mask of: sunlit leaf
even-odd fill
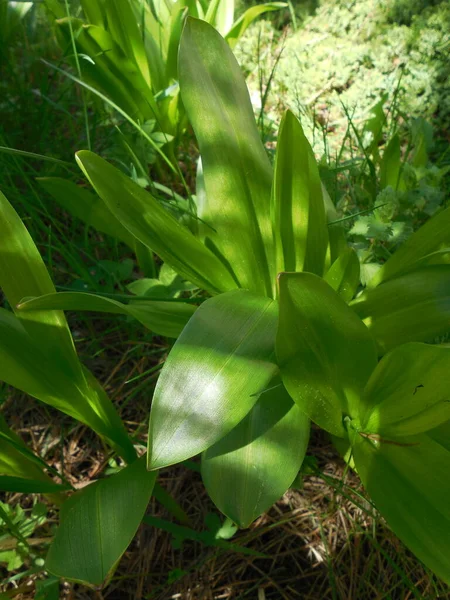
[[[227,44],[214,28],[199,19],[187,18],[180,45],[179,62],[180,85],[183,102],[199,143],[207,198],[207,202],[199,216],[210,230],[205,233],[205,243],[215,249],[231,267],[241,287],[263,294],[272,294],[272,282],[269,276],[269,266],[273,261],[272,233],[270,219],[270,196],[272,169],[259,136],[249,95],[241,69]]]
[[[370,440],[357,435],[353,447],[355,464],[364,486],[396,535],[401,539],[412,552],[442,579],[450,584],[450,504],[448,500],[450,496],[450,451],[425,434],[419,436],[398,438],[396,443],[380,443],[378,447]]]
[[[304,134],[300,123],[291,111],[287,111],[281,123],[277,147],[272,195],[272,207],[274,234],[276,242],[276,273],[283,271],[308,271],[319,275],[323,274],[328,241],[328,235],[322,189],[319,174],[311,148]]]
[[[133,317],[156,334],[171,337],[177,337],[196,310],[196,306],[180,302],[149,301],[143,300],[133,300],[130,295],[130,303],[125,304],[114,299],[81,292],[63,292],[41,296],[40,298],[29,299],[19,304],[20,312],[44,309],[55,309],[81,311],[96,311],[117,314],[125,314]]]
[[[399,346],[383,357],[369,380],[364,392],[363,402],[365,417],[361,416],[361,426],[364,431],[378,434],[384,438],[422,433],[450,420],[450,348],[417,343],[411,343]]]
[[[128,231],[144,244],[148,246],[175,270],[188,280],[213,293],[224,291],[237,287],[230,273],[221,261],[186,229],[147,192],[122,173],[100,157],[88,151],[79,151],[76,156],[78,163],[99,195],[107,205],[109,209]]]
[[[351,303],[352,308],[365,323],[378,343],[380,354],[405,342],[418,341],[432,341],[436,336],[443,335],[450,331],[450,265],[434,265],[425,267],[390,280],[373,289],[367,290]]]
[[[278,369],[274,362],[274,346],[277,317],[277,304],[268,298],[260,297],[246,291],[236,290],[210,299],[199,307],[181,334],[168,357],[157,383],[152,404],[149,429],[149,468],[154,469],[176,463],[191,457],[205,450],[225,435],[242,420],[258,399],[258,394],[265,389]]]
[[[367,328],[340,296],[320,277],[308,273],[282,273],[279,277],[280,313],[276,345],[278,362],[285,387],[300,409],[325,430],[337,436],[345,436],[343,420],[346,416],[356,417],[362,392],[368,378],[377,364],[375,344]]]

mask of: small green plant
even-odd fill
[[[175,297],[141,300],[147,311],[172,306],[172,314],[156,314],[155,329],[178,315],[177,325],[185,324],[165,363],[155,390],[151,411],[147,455],[112,477],[101,481],[76,494],[62,507],[60,527],[47,559],[47,570],[58,575],[97,584],[103,581],[128,542],[136,520],[124,530],[108,527],[118,511],[129,515],[131,506],[142,508],[150,485],[144,462],[152,472],[202,453],[202,478],[211,497],[222,513],[244,528],[281,496],[295,480],[307,449],[310,419],[329,432],[360,476],[394,531],[437,575],[450,582],[448,509],[450,450],[448,446],[450,349],[423,343],[448,332],[450,267],[446,262],[449,241],[450,209],[440,211],[394,252],[361,290],[359,263],[321,183],[315,159],[298,120],[288,111],[281,125],[273,170],[260,139],[244,78],[225,40],[205,21],[188,18],[184,29],[179,54],[180,85],[183,103],[198,140],[201,157],[195,213],[187,220],[190,230],[142,188],[104,160],[89,151],[77,152],[77,161],[101,199],[94,200],[101,228],[119,225],[203,293],[190,315],[181,307],[187,302]],[[136,303],[88,294],[51,292],[19,303],[19,314],[53,314],[54,309],[97,310],[133,314]],[[90,544],[102,561],[88,561],[82,552],[69,554],[70,531],[80,531],[77,548]],[[100,518],[94,517],[93,506],[101,506]],[[137,486],[135,499],[129,491]]]
[[[238,41],[252,21],[265,12],[277,10],[287,5],[281,2],[272,2],[248,8],[236,21],[234,0],[200,0],[196,2],[181,0],[175,2],[162,0],[147,2],[143,0],[81,0],[85,20],[68,17],[64,3],[52,0],[47,2],[48,9],[57,17],[56,24],[58,38],[63,51],[74,58],[79,77],[93,90],[97,92],[115,108],[119,108],[137,127],[138,131],[128,143],[128,155],[139,172],[141,163],[151,162],[162,153],[161,147],[165,145],[164,150],[172,161],[173,152],[187,124],[185,112],[180,100],[177,72],[177,56],[180,37],[184,22],[188,14],[206,21],[218,29],[232,46]],[[144,141],[146,148],[138,148]]]

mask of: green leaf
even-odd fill
[[[177,338],[195,311],[197,307],[181,302],[171,302],[143,300],[134,300],[130,295],[130,304],[125,304],[110,298],[82,292],[62,292],[60,293],[50,294],[31,299],[25,299],[19,306],[21,312],[37,310],[48,310],[55,309],[81,311],[96,311],[117,314],[125,314],[133,317],[156,334]]]
[[[151,75],[145,48],[144,39],[139,27],[138,22],[133,11],[131,2],[123,2],[123,0],[108,0],[104,5],[108,24],[108,28],[113,38],[122,49],[124,53],[128,58],[133,59],[135,63],[138,67],[147,85],[151,88]]]
[[[380,185],[381,189],[391,186],[393,190],[402,190],[405,188],[401,174],[402,167],[400,141],[398,134],[396,134],[391,139],[385,149],[380,165]]]
[[[378,448],[371,440],[356,435],[353,447],[355,464],[364,486],[396,535],[405,543],[407,547],[439,577],[450,585],[450,504],[448,500],[450,496],[450,480],[448,476],[450,468],[450,452],[425,434],[413,437],[399,438],[398,444],[380,443]]]
[[[346,302],[350,302],[355,294],[360,282],[360,264],[356,252],[351,248],[347,248],[333,263],[326,273],[324,279]]]
[[[199,144],[206,190],[207,202],[199,216],[208,228],[203,225],[206,245],[212,248],[231,266],[240,286],[259,294],[272,295],[272,283],[270,279],[268,262],[273,267],[273,246],[270,216],[270,195],[272,175],[271,166],[259,136],[249,95],[241,69],[227,44],[212,26],[201,20],[188,18],[181,39],[179,57],[179,71],[181,92],[184,105],[195,132]]]
[[[225,36],[225,38],[232,49],[242,36],[246,30],[257,17],[266,12],[274,11],[289,6],[283,2],[271,2],[269,3],[262,4],[248,8],[240,18],[234,23],[232,27]]]
[[[13,432],[7,425],[0,413],[0,473],[2,481],[6,477],[20,478],[21,482],[25,479],[33,480],[41,483],[54,485],[52,480],[43,472],[44,462],[30,451],[18,435]]]
[[[339,437],[345,436],[343,420],[346,416],[356,417],[362,392],[369,377],[377,363],[375,343],[366,327],[345,302],[327,283],[317,276],[309,273],[282,273],[279,277],[280,311],[276,347],[278,361],[284,385],[291,396],[305,414],[322,428]]]
[[[153,94],[142,74],[131,58],[126,55],[105,29],[94,25],[84,25],[79,19],[71,19],[77,52],[90,57],[91,61],[85,60],[81,61],[83,81],[90,85],[103,94],[122,109],[130,117],[140,122],[144,122],[150,119],[159,118],[157,105],[154,99]],[[60,44],[64,51],[71,46],[71,30],[68,17],[56,21],[57,27],[57,36]]]
[[[204,453],[202,461],[202,477],[208,493],[215,504],[224,514],[241,527],[247,527],[285,493],[299,472],[307,447],[309,436],[309,420],[291,399],[283,386],[279,384],[274,388],[261,394],[257,402],[243,420],[225,436]]]
[[[51,480],[45,481],[5,475],[0,475],[0,491],[5,492],[30,493],[47,494],[58,493],[70,490],[72,486],[53,483]]]
[[[220,260],[187,230],[148,193],[118,170],[95,154],[88,151],[79,151],[76,156],[79,165],[109,209],[128,231],[142,243],[150,248],[181,275],[201,288],[214,293],[225,291],[237,287],[230,273]]]
[[[82,187],[62,178],[56,177],[47,177],[43,178],[37,178],[38,183],[53,197],[55,201],[59,204],[72,215],[99,231],[122,241],[131,248],[134,249],[136,240],[107,207],[107,205],[96,195]]]
[[[276,242],[276,273],[284,271],[308,271],[319,275],[323,275],[328,242],[328,235],[323,197],[319,174],[312,150],[303,132],[301,124],[291,111],[286,111],[281,124],[277,147],[272,193],[274,233]]]
[[[390,349],[404,343],[414,341],[429,341],[438,336],[443,335],[450,331],[450,265],[433,265],[411,272],[388,281],[374,289],[367,290],[350,304],[359,317],[363,320],[377,342],[380,353],[384,353]]]
[[[36,247],[22,222],[5,197],[0,192],[0,285],[9,303],[18,313],[17,317],[4,309],[0,309],[0,379],[84,422],[98,433],[106,437],[116,445],[127,460],[133,460],[135,456],[134,449],[123,424],[111,402],[92,375],[83,368],[77,356],[64,314],[58,311],[37,311],[19,314],[15,307],[22,298],[55,293],[55,289]]]
[[[386,261],[369,282],[368,287],[373,288],[381,283],[394,277],[401,275],[419,260],[439,249],[443,245],[448,246],[450,243],[450,207],[433,216],[429,221],[428,221],[413,235],[397,249],[393,255]]]
[[[373,373],[364,391],[363,403],[365,415],[361,413],[361,427],[364,432],[379,434],[383,438],[414,435],[424,432],[450,420],[450,348],[417,343],[410,343],[398,347],[385,355]]]
[[[265,389],[278,369],[273,360],[277,315],[277,306],[275,302],[267,298],[257,296],[247,291],[235,290],[208,300],[200,306],[185,328],[172,349],[159,377],[152,404],[149,431],[149,468],[154,469],[180,462],[205,450],[225,435],[239,423],[257,401],[259,392]]]
[[[51,573],[62,578],[95,585],[101,585],[111,572],[131,541],[143,517],[150,498],[156,477],[156,473],[149,473],[146,469],[144,456],[115,475],[91,484],[81,491],[76,493],[64,503],[60,515],[60,524],[46,559],[45,568]]]

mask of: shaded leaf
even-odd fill
[[[144,456],[115,475],[88,485],[85,489],[76,493],[64,503],[60,515],[60,525],[47,556],[45,567],[51,574],[67,579],[101,586],[131,541],[143,517],[150,498],[156,477],[156,473],[149,473],[146,469]]]
[[[206,451],[202,459],[202,477],[209,495],[219,509],[241,527],[247,527],[285,493],[299,472],[307,447],[309,436],[309,419],[291,399],[283,386],[279,384],[271,390],[262,393],[257,402],[243,420],[224,437]]]

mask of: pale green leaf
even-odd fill
[[[323,276],[328,240],[328,235],[324,202],[319,174],[312,150],[303,132],[301,124],[291,111],[287,111],[282,120],[278,139],[272,193],[272,215],[276,248],[276,273],[284,271],[307,271]]]
[[[337,436],[346,436],[343,421],[346,416],[357,417],[361,393],[369,377],[377,363],[376,346],[367,328],[346,303],[324,280],[315,275],[307,273],[282,273],[279,277],[280,312],[276,346],[277,356],[284,385],[293,399],[304,413],[322,428]]]
[[[272,169],[259,136],[249,95],[241,69],[227,44],[212,26],[201,20],[187,18],[180,45],[179,62],[180,87],[184,105],[195,132],[200,147],[207,200],[202,212],[198,215],[210,230],[205,230],[205,242],[230,265],[241,287],[260,294],[271,295],[273,283],[269,275],[269,264],[273,264],[273,247],[270,217],[270,197]]]

